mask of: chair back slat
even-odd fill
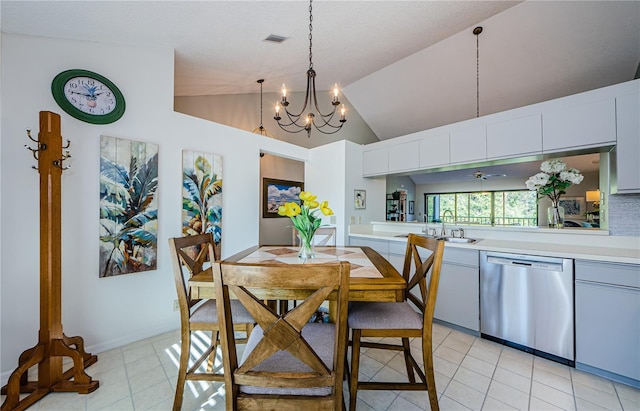
[[[433,300],[433,308],[434,310],[440,274],[440,271],[444,249],[444,243],[443,241],[414,234],[410,234],[408,238],[403,269],[403,276],[407,282],[405,294],[405,298],[412,303],[427,317],[431,300]],[[412,291],[417,288],[417,293]],[[434,314],[432,311],[430,317]]]

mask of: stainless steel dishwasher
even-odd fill
[[[574,272],[572,259],[555,258],[481,251],[480,256],[480,299],[481,311],[480,320],[481,336],[486,338],[572,366],[575,364],[574,328]]]

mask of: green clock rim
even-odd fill
[[[51,88],[54,99],[59,106],[68,114],[82,121],[94,124],[109,124],[115,122],[123,116],[126,106],[123,94],[115,84],[105,77],[97,73],[81,69],[71,69],[60,73],[52,80]],[[116,101],[116,107],[114,111],[104,115],[93,115],[79,110],[70,103],[64,94],[64,85],[72,78],[81,76],[88,77],[99,81],[109,87],[114,94]]]

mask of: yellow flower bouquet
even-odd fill
[[[313,243],[313,236],[322,223],[322,217],[317,213],[320,212],[326,216],[333,215],[333,211],[329,208],[327,200],[320,203],[316,201],[317,197],[311,193],[303,191],[298,195],[303,204],[292,202],[286,203],[278,208],[278,214],[282,216],[286,216],[290,218],[294,226],[297,230],[301,241],[300,249],[298,256],[304,260],[314,258],[315,254],[312,247]]]

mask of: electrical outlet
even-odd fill
[[[173,306],[173,311],[179,311],[179,306],[177,298],[175,301],[174,299]]]

